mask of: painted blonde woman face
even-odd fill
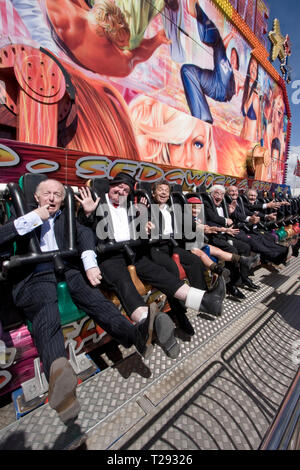
[[[275,120],[275,121],[280,122],[282,121],[284,113],[284,103],[281,95],[280,95],[276,97],[274,101],[274,111],[273,116]]]
[[[208,141],[208,129],[203,121],[198,120],[191,134],[185,141],[180,144],[168,144],[170,163],[173,166],[178,166],[188,168],[200,169],[204,171],[208,170],[208,160],[209,156]]]

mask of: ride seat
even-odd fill
[[[100,197],[103,202],[105,199],[105,193],[107,193],[109,189],[109,182],[107,178],[95,178],[91,180],[88,180],[86,185],[90,188],[93,199]],[[151,290],[151,286],[148,284],[144,284],[138,276],[134,264],[128,265],[128,270],[131,277],[132,281],[140,295],[143,296],[147,294]],[[118,296],[112,291],[106,290],[108,289],[103,289],[103,294],[117,306],[121,305]]]
[[[183,267],[180,262],[180,258],[178,254],[174,253],[172,256],[172,258],[175,262],[177,266],[179,273],[180,279],[183,280],[187,279],[187,276],[185,271]]]
[[[62,326],[85,317],[86,313],[76,307],[70,295],[66,282],[62,280],[58,282],[57,287],[58,303],[61,319]],[[27,210],[33,210],[36,206],[36,202],[34,196],[35,191],[39,183],[48,179],[46,175],[40,174],[33,174],[29,173],[22,176],[19,181],[19,185],[24,195],[24,201],[21,201],[21,198],[17,197],[13,198],[14,205],[19,206],[24,202]],[[70,250],[75,247],[74,236],[74,228],[72,223],[72,227],[69,227],[69,242]],[[69,204],[68,209],[70,212],[70,220],[73,216],[71,214],[73,210],[72,205],[70,201],[73,197],[69,194],[65,201],[65,204]],[[32,326],[30,321],[26,320],[27,327],[31,333],[32,330]],[[20,211],[20,207],[15,207],[16,212]],[[39,255],[42,257],[47,255],[47,253],[41,254]],[[10,185],[10,190],[13,191],[14,187]],[[35,243],[31,247],[35,248]],[[33,237],[36,234],[32,234]]]

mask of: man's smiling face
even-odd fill
[[[170,190],[169,186],[164,184],[159,184],[153,192],[153,197],[156,203],[159,204],[165,204],[168,202],[170,195]]]
[[[220,206],[222,202],[224,197],[224,193],[220,190],[215,189],[211,194],[211,196],[216,206]]]

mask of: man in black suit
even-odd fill
[[[224,199],[225,189],[223,185],[213,185],[209,191],[209,195],[203,197],[206,224],[211,226],[222,227],[222,231],[208,235],[210,244],[218,247],[225,251],[233,254],[233,261],[237,263],[228,263],[227,266],[231,274],[230,281],[227,285],[227,290],[229,294],[237,298],[243,299],[246,296],[239,290],[237,286],[250,281],[249,278],[250,266],[259,258],[250,256],[250,245],[236,238],[240,230],[233,227],[233,221],[227,212],[227,206]],[[244,262],[247,258],[248,262]]]
[[[43,364],[45,375],[49,383],[49,403],[58,413],[63,423],[78,416],[80,408],[76,395],[77,378],[67,358],[57,302],[57,280],[53,262],[36,264],[25,265],[12,273],[13,297],[16,306],[21,308],[26,316],[32,323],[32,331],[36,347]],[[79,256],[66,260],[64,275],[72,298],[78,307],[84,311],[104,330],[127,348],[134,344],[142,355],[148,354],[149,340],[157,312],[151,309],[144,321],[135,326],[130,323],[109,300],[105,298],[98,288],[102,277],[96,260],[94,233],[89,229],[76,222],[76,240]],[[34,193],[38,208],[0,227],[0,242],[4,243],[10,240],[17,240],[17,255],[29,253],[30,232],[35,231],[39,237],[41,252],[65,249],[67,226],[67,218],[62,205],[65,195],[64,186],[57,181],[48,179],[40,183]]]
[[[286,261],[288,251],[287,247],[282,246],[277,244],[272,236],[266,232],[263,233],[257,229],[257,225],[263,217],[264,221],[274,214],[265,214],[261,212],[268,208],[276,208],[276,202],[273,206],[268,202],[264,210],[263,205],[256,201],[257,194],[256,190],[249,190],[250,198],[254,203],[244,204],[242,200],[238,200],[239,195],[237,187],[232,185],[227,188],[227,194],[231,197],[231,202],[228,206],[229,213],[235,224],[241,223],[251,228],[246,232],[240,227],[239,233],[236,236],[236,238],[250,245],[252,251],[260,254],[261,260],[263,262],[271,262],[277,264],[279,264]],[[249,288],[255,287],[252,281],[249,280],[246,284]],[[251,210],[249,208],[249,204],[251,204],[253,208],[259,209],[260,212]]]
[[[171,189],[168,180],[159,180],[152,185],[151,190],[151,203],[149,207],[143,197],[141,202],[146,204],[151,218],[151,211],[157,211],[155,223],[151,222],[153,232],[159,233],[168,243],[158,243],[153,245],[150,250],[151,258],[156,264],[163,266],[178,278],[179,272],[178,267],[172,256],[177,254],[181,265],[184,269],[188,280],[191,286],[199,289],[206,290],[207,286],[205,278],[205,268],[201,258],[197,256],[190,251],[185,249],[185,240],[184,236],[186,231],[192,230],[192,220],[190,220],[191,227],[184,227],[184,223],[188,223],[182,216],[182,208],[173,206],[170,199]],[[191,335],[194,334],[191,326],[185,314],[185,310],[182,304],[169,301],[173,312],[182,330]],[[179,216],[181,233],[177,235],[175,242],[171,243],[174,238],[175,217]],[[215,263],[211,262],[210,270],[220,276],[223,272],[223,268]],[[154,226],[156,222],[158,227]]]
[[[177,247],[170,244],[159,245],[151,249],[151,255],[153,260],[157,263],[165,266],[172,272],[178,273],[177,266],[171,257],[174,254],[178,254],[180,261],[186,272],[189,281],[191,285],[202,289],[206,289],[206,283],[204,273],[205,268],[201,259],[190,251],[184,248],[186,240],[182,236],[182,240],[178,240]],[[174,218],[176,216],[170,205],[170,197],[171,191],[169,182],[166,180],[161,180],[152,184],[152,202],[159,207],[159,231],[165,239],[174,237]],[[222,275],[223,269],[219,266],[212,262],[211,272]],[[182,226],[182,234],[184,235],[186,227]],[[183,215],[180,207],[180,213],[179,218]],[[191,219],[191,230],[193,230],[192,221]],[[184,216],[181,221],[184,223]]]
[[[146,307],[145,301],[138,292],[128,272],[127,265],[134,264],[139,278],[144,282],[148,283],[162,292],[170,299],[176,299],[184,302],[186,308],[191,308],[217,315],[221,315],[225,286],[221,279],[210,293],[203,289],[189,286],[177,276],[166,269],[152,261],[147,244],[140,247],[132,247],[134,258],[129,260],[125,252],[120,252],[99,256],[99,263],[103,277],[109,287],[115,291],[128,315],[134,320],[138,322]],[[102,198],[101,204],[105,203],[105,213],[110,215],[111,219],[107,217],[107,226],[103,228],[108,233],[113,234],[114,241],[130,241],[130,227],[127,203],[128,197],[134,188],[135,180],[129,174],[122,172],[116,175],[114,179],[109,181],[109,188]],[[88,188],[80,188],[80,197],[76,198],[82,205],[84,212],[79,215],[81,222],[89,225],[96,232],[99,228],[98,223],[104,226],[103,221],[97,214],[99,210],[98,205],[100,201],[99,196],[94,202]],[[174,338],[173,329],[169,329],[169,333],[164,333],[165,339],[164,350],[171,355],[179,354]]]
[[[258,194],[256,190],[251,188],[246,191],[247,200],[246,200],[244,205],[252,212],[259,212],[262,216],[263,220],[276,220],[276,212],[268,213],[265,211],[270,210],[277,210],[281,208],[281,203],[277,201],[273,200],[265,203],[258,200]]]

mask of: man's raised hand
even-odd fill
[[[97,208],[101,197],[97,197],[95,201],[93,199],[89,188],[87,187],[86,187],[79,188],[79,190],[80,197],[79,198],[76,194],[75,197],[76,199],[82,206],[86,216],[89,217]]]

